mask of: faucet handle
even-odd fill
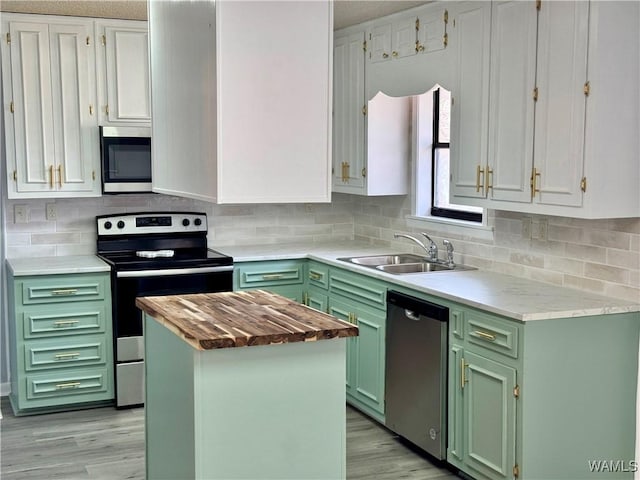
[[[454,249],[453,245],[449,240],[445,239],[442,241],[446,248],[447,252],[447,261],[450,266],[454,265],[453,257],[453,253]]]

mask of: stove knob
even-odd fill
[[[123,229],[125,225],[125,222],[121,220],[122,221],[118,221],[117,226],[119,229]]]
[[[200,226],[202,224],[202,220],[200,218],[196,218],[194,221],[194,223],[196,226]]]
[[[107,230],[111,229],[112,227],[112,223],[110,221],[106,221],[104,224],[104,228]]]
[[[186,227],[190,225],[190,220],[186,218],[184,220],[183,218],[182,225]]]

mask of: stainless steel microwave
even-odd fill
[[[100,126],[100,135],[101,160],[102,168],[102,187],[103,193],[122,193],[151,192],[151,176],[152,172],[151,159],[151,127],[104,127]]]

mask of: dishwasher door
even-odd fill
[[[446,452],[446,393],[448,308],[421,300],[398,292],[389,291],[387,295],[387,336],[385,390],[385,409],[386,427],[410,441],[438,459],[444,459]]]

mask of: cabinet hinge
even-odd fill
[[[448,24],[448,10],[445,9],[443,16],[443,18],[445,25]]]
[[[589,96],[590,92],[590,82],[588,81],[584,83],[583,91],[585,96]]]
[[[520,472],[518,464],[515,464],[513,468],[513,474],[514,478],[518,478],[520,474]]]
[[[93,106],[91,105],[89,105],[89,115],[92,116],[93,114]]]
[[[455,105],[454,104],[454,98],[455,97],[451,96],[451,106]]]
[[[586,177],[583,177],[580,182],[580,188],[582,192],[586,192],[587,186],[587,181]]]
[[[86,44],[87,46],[91,45],[90,38],[88,35],[86,38]]]
[[[13,115],[14,111],[14,103],[12,100],[10,103],[10,111]]]
[[[533,98],[534,102],[537,102],[538,98],[539,90],[538,92],[538,87],[535,87],[533,91]]]
[[[519,398],[520,394],[520,389],[519,385],[516,385],[513,390],[513,394],[515,398]]]
[[[415,22],[415,30],[418,31],[419,31],[420,22],[419,19],[416,19]]]
[[[13,173],[13,180],[17,182],[17,170],[14,170]]]
[[[92,172],[92,180],[95,181],[96,177],[96,173],[94,169]]]
[[[366,116],[367,114],[367,105],[364,105],[362,108],[362,114]]]
[[[11,42],[11,37],[10,33],[7,33],[6,36],[6,40],[7,44],[10,44]]]
[[[106,115],[109,115],[109,107],[107,104],[105,107],[105,111]]]
[[[536,0],[536,8],[539,12],[541,9],[542,0]]]
[[[443,37],[443,43],[444,47],[447,47],[448,43],[448,35],[446,32]]]
[[[367,42],[366,39],[363,43],[362,47],[364,52],[368,51],[367,50]]]
[[[101,37],[101,42],[103,46],[106,46],[106,35],[103,34]]]
[[[361,173],[362,177],[365,178],[366,178],[366,167],[364,168],[362,168]]]

